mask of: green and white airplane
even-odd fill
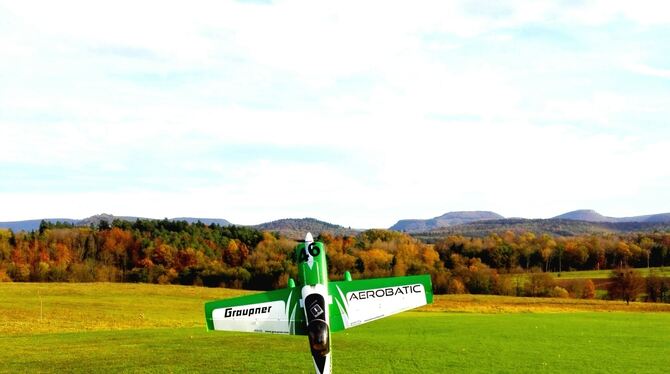
[[[307,335],[313,360],[317,374],[327,374],[331,372],[331,351],[330,332],[336,332],[427,304],[432,303],[433,295],[430,275],[424,275],[356,280],[352,280],[349,272],[345,272],[345,281],[329,281],[327,268],[325,246],[321,241],[314,242],[312,235],[308,232],[304,242],[297,245],[295,252],[298,263],[298,287],[291,278],[287,288],[263,293],[210,302],[205,303],[205,313],[208,331],[217,330],[298,335]]]

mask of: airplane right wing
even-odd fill
[[[333,297],[333,302],[330,306],[330,323],[331,331],[339,331],[345,329],[431,303],[433,300],[432,283],[429,275],[418,275],[413,276],[382,278],[346,281],[329,282],[329,294]]]

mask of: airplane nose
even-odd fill
[[[324,321],[316,320],[311,322],[308,326],[308,336],[311,347],[313,351],[318,353],[323,356],[329,353],[329,327]]]

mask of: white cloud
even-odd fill
[[[664,25],[670,22],[670,7],[665,1],[649,0],[645,0],[633,2],[622,0],[592,0],[585,1],[583,5],[571,8],[563,14],[566,20],[570,19],[574,22],[582,23],[587,25],[596,26],[620,19],[632,21],[642,26]]]
[[[655,77],[670,79],[670,69],[664,69],[656,68],[643,64],[638,63],[636,64],[631,64],[627,66],[630,71],[640,74]]]
[[[286,120],[281,113],[275,113],[279,123],[291,123],[290,128],[275,132],[275,125],[250,115],[238,119],[245,124],[240,131],[201,125],[191,130],[191,134],[208,138],[223,149],[229,144],[252,142],[254,134],[265,133],[264,140],[297,147],[307,139],[283,134],[312,134],[323,139],[323,148],[346,144],[346,152],[353,163],[335,163],[262,160],[231,164],[223,160],[192,159],[184,149],[180,156],[215,169],[226,178],[219,182],[209,181],[206,188],[184,182],[173,192],[162,192],[140,187],[80,194],[54,193],[35,198],[32,194],[2,193],[4,212],[20,212],[21,218],[39,215],[40,208],[50,215],[84,217],[89,210],[156,217],[186,215],[221,216],[240,223],[253,223],[288,216],[315,216],[355,227],[390,226],[396,219],[409,216],[428,217],[440,214],[442,210],[471,209],[495,209],[507,215],[546,216],[548,211],[559,211],[567,204],[623,199],[643,193],[649,181],[666,180],[670,175],[663,173],[662,160],[670,159],[670,143],[661,139],[651,144],[638,139],[596,134],[560,127],[538,127],[527,124],[473,123],[448,124],[429,120],[407,122],[407,117],[366,117],[372,123],[384,123],[385,127],[365,126],[359,122],[342,120],[348,124],[339,132],[333,123],[315,128],[311,126],[316,117]],[[110,142],[94,145],[105,150],[99,158],[103,167],[113,172],[137,165],[114,163],[112,155],[128,150],[128,145],[111,137]],[[133,140],[136,144],[151,142],[151,149],[168,141],[170,130],[156,126],[155,133],[149,130],[140,131]],[[105,141],[105,131],[98,129],[73,138],[71,142]],[[182,166],[172,164],[156,171],[160,178],[179,178]],[[52,148],[47,132],[44,138],[36,138],[35,148],[67,152],[67,144],[62,148]],[[176,131],[185,138],[176,146],[183,146],[190,135]],[[68,160],[74,161],[79,154],[75,151]],[[53,165],[63,161],[56,155]]]
[[[0,87],[1,165],[77,170],[82,178],[92,166],[110,175],[112,186],[83,193],[58,192],[43,185],[39,194],[2,188],[3,219],[63,216],[81,217],[100,212],[146,216],[220,216],[243,224],[291,216],[315,216],[353,227],[390,226],[397,218],[434,216],[449,210],[492,209],[508,216],[544,216],[595,203],[623,207],[619,202],[644,194],[657,194],[659,201],[669,201],[661,188],[670,178],[660,162],[669,158],[666,129],[629,120],[635,118],[667,119],[670,95],[661,89],[628,90],[615,74],[621,67],[645,76],[668,78],[667,70],[645,63],[660,55],[652,47],[660,41],[644,41],[631,57],[622,57],[622,46],[602,38],[609,24],[633,23],[634,30],[653,30],[669,20],[663,4],[595,1],[565,6],[555,2],[380,2],[320,4],[310,1],[289,1],[266,5],[211,1],[188,4],[156,2],[117,2],[106,4],[75,1],[46,4],[27,1],[2,3],[7,18],[0,41]],[[327,160],[270,159],[267,155],[238,160],[230,156],[212,156],[212,150],[240,147],[253,151],[267,147],[298,149],[308,144],[313,150],[315,144],[336,155]],[[549,29],[573,37],[576,49],[540,35],[528,43],[516,29]],[[646,203],[646,210],[669,209]]]

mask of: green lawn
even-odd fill
[[[204,325],[204,301],[225,298],[250,293],[248,291],[213,288],[173,286],[162,286],[145,284],[95,283],[0,283],[0,333],[27,333],[83,331],[170,327],[192,327]]]
[[[557,277],[557,279],[584,279],[588,278],[593,279],[604,279],[609,277],[612,271],[613,270],[590,270],[588,271],[573,271],[567,272],[565,271],[561,272],[560,278],[558,276],[558,272],[550,273],[555,277]],[[636,270],[640,272],[642,276],[647,277],[651,271],[655,272],[658,276],[670,277],[670,267],[665,267],[663,268],[657,267],[655,268],[637,268]]]
[[[234,372],[313,373],[306,337],[266,335],[205,331],[201,303],[212,296],[235,294],[239,291],[170,286],[101,284],[85,285],[55,284],[0,284],[0,372],[145,372],[158,373],[181,372]],[[334,372],[376,373],[479,372],[534,373],[538,372],[665,373],[670,365],[670,312],[455,313],[422,311],[405,313],[332,335]],[[39,302],[34,306],[38,287],[42,298],[42,321],[39,320]],[[69,310],[70,322],[60,314]],[[11,314],[23,321],[16,321],[3,315]],[[496,298],[483,298],[488,302],[495,302]],[[22,331],[17,326],[33,326]],[[50,315],[59,318],[49,322]],[[446,304],[449,296],[440,301]]]

